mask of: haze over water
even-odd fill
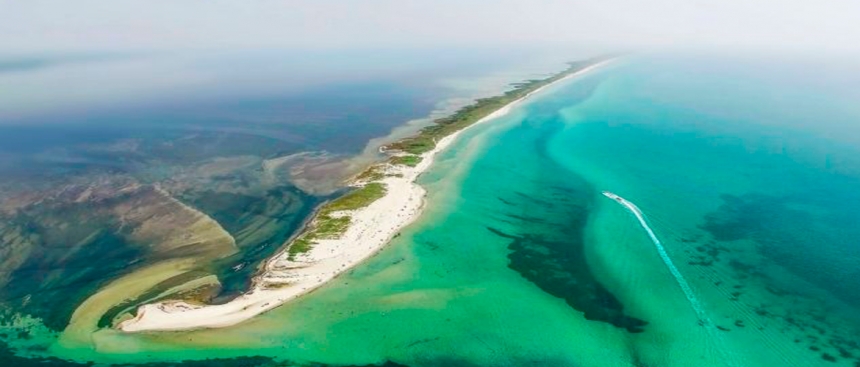
[[[222,357],[263,356],[262,360],[244,360],[250,365],[265,365],[270,358],[300,363],[367,364],[389,361],[414,366],[501,365],[648,366],[853,366],[860,362],[860,321],[858,215],[860,172],[856,144],[860,115],[853,86],[860,74],[856,67],[831,65],[827,73],[810,73],[811,62],[676,56],[635,56],[541,93],[505,117],[468,129],[420,181],[429,191],[426,212],[379,255],[316,292],[234,328],[176,333],[125,335],[109,330],[96,332],[92,349],[67,349],[33,328],[34,339],[5,338],[13,345],[41,346],[21,354],[105,361],[169,361]],[[654,245],[631,212],[600,194],[607,189],[636,204],[695,294],[710,322],[704,324],[658,254]]]

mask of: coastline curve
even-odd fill
[[[199,305],[180,300],[171,300],[139,306],[136,317],[120,322],[116,327],[123,332],[168,331],[226,327],[240,323],[313,291],[380,251],[400,230],[416,220],[420,216],[424,203],[425,190],[417,182],[418,177],[431,166],[436,155],[452,144],[462,132],[471,127],[506,115],[517,105],[552,85],[589,72],[613,62],[616,58],[602,58],[578,68],[572,67],[540,82],[543,83],[514,100],[438,140],[434,136],[432,149],[411,156],[401,155],[386,148],[393,160],[399,157],[412,157],[411,164],[399,164],[391,161],[368,168],[377,170],[378,178],[372,181],[382,184],[385,189],[382,195],[365,206],[328,212],[330,218],[345,220],[349,225],[335,238],[315,238],[312,247],[299,253],[290,250],[291,246],[286,247],[266,262],[262,272],[255,279],[250,291],[226,303],[217,305]]]

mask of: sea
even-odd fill
[[[208,366],[365,365],[415,366],[860,366],[860,171],[860,68],[845,60],[767,55],[628,55],[585,75],[558,83],[514,107],[509,114],[466,130],[419,180],[428,191],[423,217],[402,231],[383,252],[309,295],[235,327],[187,332],[126,334],[104,328],[92,334],[90,347],[64,347],[61,336],[32,330],[14,353],[22,360],[63,365],[126,363]],[[611,191],[636,207],[642,215],[603,194]]]

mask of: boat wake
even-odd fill
[[[709,334],[715,339],[722,340],[722,336],[718,334],[717,327],[710,319],[704,309],[701,303],[696,296],[692,288],[671,259],[661,242],[646,221],[642,212],[635,204],[609,191],[602,191],[603,195],[615,201],[629,210],[637,219],[639,223],[649,236],[663,262],[682,290],[685,296],[692,308],[695,312],[700,324],[707,329]],[[723,361],[732,366],[738,366],[726,354],[724,349],[720,347],[720,351],[723,355]]]
[[[692,289],[689,284],[675,265],[669,256],[665,248],[645,220],[641,210],[633,203],[611,192],[604,191],[603,195],[617,202],[632,212],[653,242],[660,257],[682,290],[690,304],[696,313],[700,321],[704,324],[712,324]]]

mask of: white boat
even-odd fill
[[[623,198],[611,192],[607,191],[603,191],[602,194],[607,197],[611,199],[615,200],[619,202],[624,203],[625,201]]]

